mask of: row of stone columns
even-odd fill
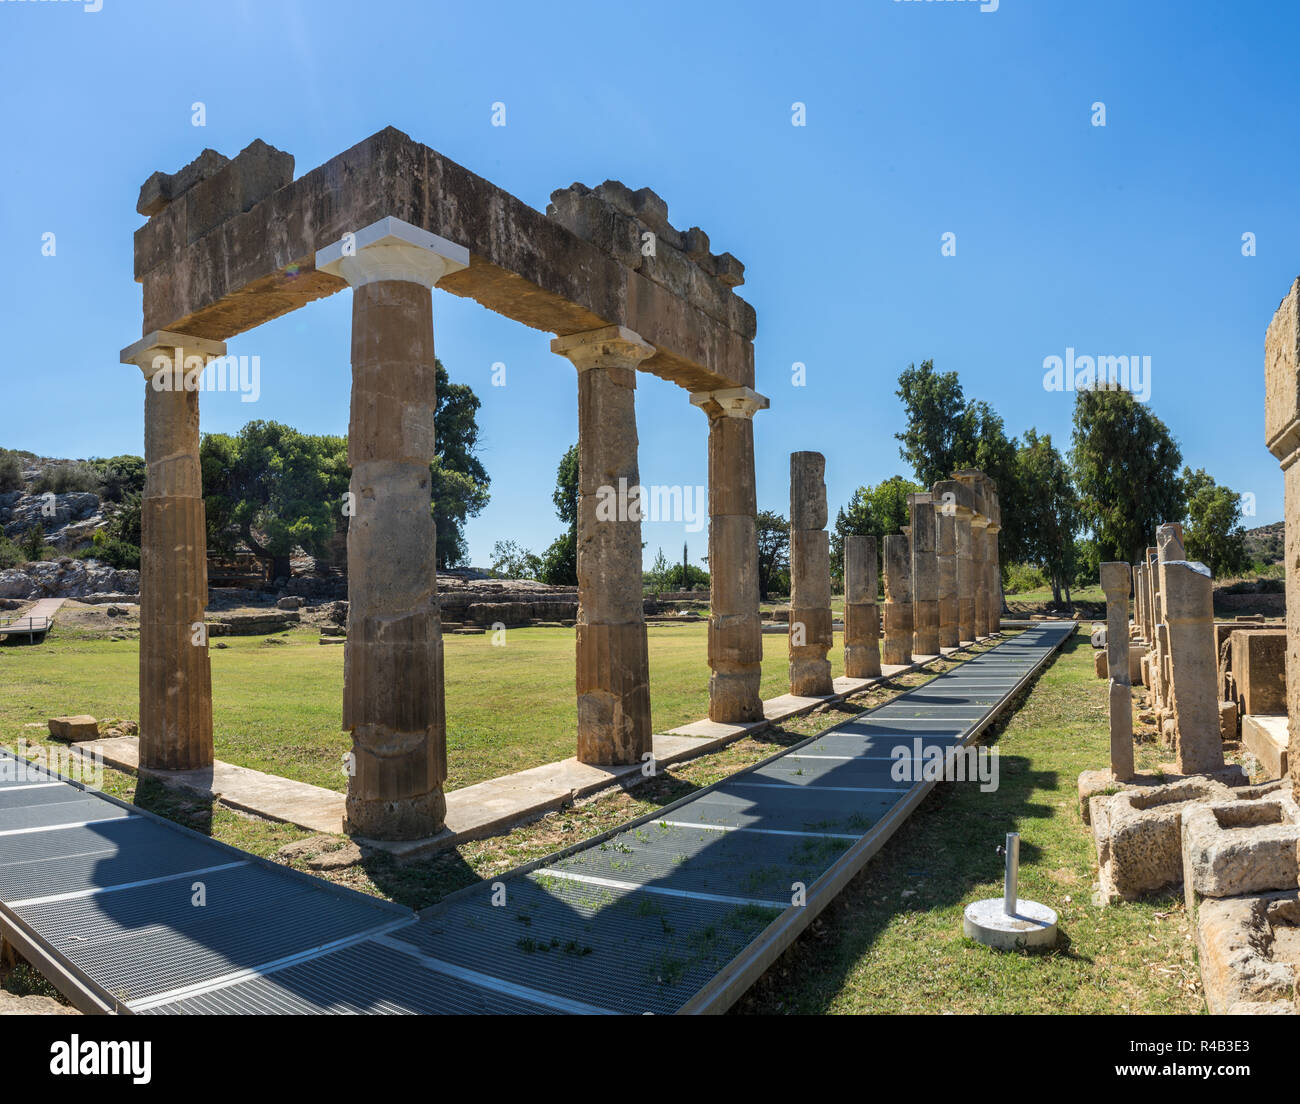
[[[969,470],[934,484],[931,491],[909,495],[909,523],[901,534],[884,537],[885,594],[883,663],[906,666],[916,656],[933,656],[1000,631],[1001,592],[997,548],[1000,514],[992,481],[981,471]]]
[[[353,290],[351,415],[350,420],[349,622],[345,656],[343,727],[352,734],[346,829],[375,838],[402,839],[433,835],[445,818],[446,739],[442,644],[436,585],[436,537],[430,509],[436,379],[431,290],[446,275],[469,265],[467,249],[389,217],[317,252],[317,268],[344,278]],[[557,338],[551,348],[577,367],[579,418],[578,612],[576,642],[579,760],[608,765],[635,763],[652,750],[647,644],[642,601],[640,501],[630,501],[611,518],[596,510],[605,489],[639,488],[634,397],[638,364],[656,352],[639,334],[614,326]],[[199,462],[198,387],[173,386],[173,366],[196,373],[225,351],[224,343],[159,331],[123,351],[122,361],[140,366],[146,377],[145,427],[147,474],[143,503],[140,682],[140,760],[143,767],[197,769],[213,763],[211,685],[204,616],[207,600],[205,523]],[[692,394],[709,419],[709,477],[711,610],[709,627],[710,717],[718,722],[761,720],[761,651],[752,416],[768,402],[748,387]]]

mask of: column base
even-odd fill
[[[579,623],[577,627],[577,654],[578,761],[593,765],[623,765],[641,762],[643,755],[653,750],[648,671],[648,645],[644,622],[630,622],[621,624]]]
[[[714,671],[711,675],[709,685],[709,720],[719,723],[742,724],[757,722],[764,719],[763,705],[761,697],[761,669],[756,667],[752,671],[730,672]]]
[[[829,660],[810,658],[791,658],[790,663],[790,694],[802,697],[818,697],[834,695],[833,679]]]
[[[441,788],[419,796],[391,801],[376,799],[364,799],[349,793],[345,805],[344,833],[375,839],[395,841],[427,838],[436,835],[443,830],[446,816],[446,800]]]

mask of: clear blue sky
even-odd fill
[[[299,175],[391,124],[543,210],[553,189],[612,178],[662,194],[676,227],[698,225],[748,266],[743,294],[758,310],[757,382],[772,404],[757,420],[759,505],[787,511],[789,451],[824,451],[832,512],[860,485],[905,472],[893,435],[902,425],[895,378],[912,360],[958,371],[968,396],[990,400],[1015,435],[1032,426],[1067,447],[1073,396],[1043,391],[1043,359],[1055,353],[1150,355],[1153,406],[1180,441],[1186,461],[1258,500],[1257,525],[1281,518],[1282,477],[1263,445],[1263,337],[1269,318],[1300,268],[1297,32],[1300,6],[1290,2],[1004,0],[990,13],[974,2],[732,3],[512,3],[105,0],[97,13],[75,1],[0,0],[3,94],[0,300],[5,313],[0,444],[56,456],[142,452],[142,384],[116,353],[140,335],[140,290],[131,277],[138,186],[155,170],[176,171],[208,145],[231,157],[256,137],[294,154]],[[481,394],[482,457],[492,477],[492,503],[468,528],[472,561],[485,565],[498,538],[541,550],[561,529],[550,500],[557,460],[576,435],[576,376],[542,335],[443,292],[435,295],[435,342],[451,375]],[[262,397],[203,396],[204,429],[233,432],[254,416],[317,432],[345,432],[349,407],[348,291],[233,339],[229,351],[262,357]],[[643,483],[706,483],[706,421],[679,389],[643,373],[638,397]],[[680,556],[683,525],[647,525],[647,552]],[[507,363],[507,387],[489,386],[495,361]],[[792,102],[807,104],[807,127],[791,126]],[[807,387],[790,386],[794,361],[807,364]],[[493,102],[507,104],[507,126],[490,126]],[[957,234],[957,257],[940,256],[943,233]],[[1107,127],[1091,126],[1093,102],[1106,103]],[[1256,234],[1258,256],[1241,256],[1242,233]],[[193,102],[206,104],[206,128],[190,125]],[[705,533],[689,535],[693,561],[705,552]],[[41,256],[43,233],[56,233],[56,256]]]

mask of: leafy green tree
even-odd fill
[[[1165,424],[1144,404],[1137,402],[1129,391],[1104,387],[1077,392],[1070,457],[1083,522],[1093,533],[1101,560],[1138,562],[1160,524],[1185,516],[1185,492],[1178,473],[1182,453]]]
[[[275,422],[252,421],[235,436],[207,433],[200,443],[200,456],[210,544],[229,551],[240,541],[268,566],[272,579],[290,576],[290,556],[296,546],[314,555],[327,555],[327,546],[344,522],[342,506],[349,479],[345,439],[337,436],[312,436]]]
[[[577,586],[577,562],[576,561],[579,484],[578,478],[579,460],[578,447],[576,443],[563,454],[557,469],[556,487],[552,497],[560,520],[568,527],[542,554],[539,581],[552,585]]]
[[[478,438],[477,413],[482,402],[469,385],[452,383],[441,361],[436,359],[435,454],[430,466],[432,481],[432,511],[437,533],[437,566],[441,569],[463,565],[469,552],[464,529],[469,518],[478,516],[490,499],[490,479],[478,456]]]
[[[883,564],[883,536],[899,533],[903,527],[910,524],[908,494],[922,492],[924,487],[896,475],[874,486],[861,486],[854,491],[847,506],[838,511],[830,541],[832,564],[843,564],[844,537],[848,535],[871,535],[877,537],[877,559]]]
[[[1244,529],[1241,523],[1240,496],[1228,487],[1217,484],[1203,469],[1192,470],[1185,465],[1182,474],[1182,482],[1187,496],[1187,510],[1184,525],[1185,550],[1189,558],[1204,563],[1216,578],[1242,572],[1248,561]]]
[[[1033,428],[1026,432],[1024,443],[1017,452],[1017,487],[1023,528],[1026,534],[1026,549],[1031,559],[1042,567],[1058,605],[1070,602],[1070,589],[1076,570],[1075,538],[1081,526],[1078,499],[1066,462],[1053,444],[1049,433],[1040,437]]]
[[[660,547],[649,571],[645,573],[645,581],[650,590],[657,595],[665,588],[670,567],[662,548]]]
[[[907,428],[896,436],[900,443],[900,456],[911,465],[923,491],[938,481],[948,479],[959,469],[980,469],[996,483],[1002,517],[998,556],[1002,562],[1016,562],[1024,557],[1025,527],[1021,518],[1016,439],[1007,437],[1003,420],[986,401],[966,399],[956,372],[936,373],[932,360],[927,360],[918,368],[913,364],[900,374],[897,393],[903,404]]]
[[[541,559],[512,540],[495,542],[492,554],[491,569],[497,576],[510,579],[537,579],[542,565]]]
[[[764,510],[757,514],[758,567],[760,600],[767,600],[777,582],[789,567],[789,524],[784,516],[774,511]]]
[[[121,502],[130,495],[142,493],[145,485],[146,465],[143,457],[128,454],[113,457],[91,459],[90,464],[99,481],[99,495],[108,501]]]

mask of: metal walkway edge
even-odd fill
[[[621,828],[456,893],[420,914],[263,860],[47,772],[20,771],[21,761],[0,752],[0,932],[82,1010],[143,1014],[368,1013],[656,1013],[725,1011],[882,846],[936,783],[893,781],[895,761],[972,743],[1075,630],[1068,622],[1039,624],[905,694]]]

